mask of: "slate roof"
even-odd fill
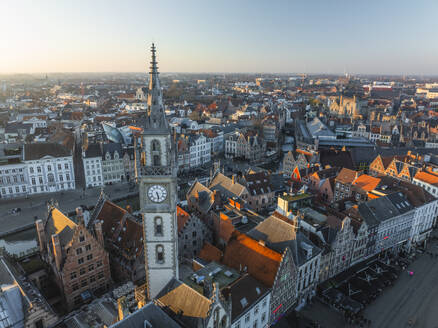
[[[60,157],[66,157],[71,156],[71,152],[65,147],[59,144],[55,143],[34,143],[30,144],[24,144],[24,160],[36,160],[40,159],[45,156]]]
[[[350,151],[344,151],[332,149],[319,149],[319,160],[322,167],[324,168],[328,165],[331,167],[341,167],[350,169],[354,168],[352,157]]]
[[[196,182],[192,185],[187,194],[187,200],[189,200],[193,203],[197,203],[197,204],[199,208],[203,213],[207,213],[210,209],[213,204],[213,201],[211,200],[211,196],[213,192],[201,183],[197,181],[194,181]]]
[[[407,212],[414,208],[404,196],[401,192],[396,192],[389,195],[377,198],[361,204],[357,207],[360,214],[369,226],[377,225],[382,222]]]
[[[98,157],[102,157],[102,150],[100,146],[100,144],[94,143],[91,144],[90,143],[85,151],[85,158],[91,158]]]
[[[122,152],[122,147],[120,143],[107,143],[102,145],[102,159],[105,160],[106,153],[109,152],[111,160],[112,159],[114,159],[114,155],[117,150],[118,156],[119,154],[119,159],[121,159],[123,155]]]
[[[134,312],[129,315],[122,320],[110,326],[112,328],[142,328],[146,327],[145,322],[149,322],[154,328],[176,328],[183,327],[178,324],[170,317],[158,306],[151,302]]]
[[[247,174],[244,177],[246,184],[248,190],[251,195],[261,195],[272,192],[273,191],[270,184],[270,180],[268,175],[267,173],[262,171],[262,172]]]
[[[231,321],[233,322],[236,320],[250,308],[255,304],[259,302],[270,290],[260,282],[249,275],[245,274],[229,286],[223,289],[222,293],[226,300],[231,296],[231,302],[232,306],[231,313]]]

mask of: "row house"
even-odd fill
[[[351,170],[344,167],[335,178],[335,186],[334,201],[336,201],[351,197],[352,193],[352,185],[355,180],[360,176],[362,172]]]
[[[231,317],[230,328],[256,327],[267,327],[268,325],[270,314],[270,304],[271,290],[259,281],[258,281],[248,274],[245,274],[230,285],[222,289],[221,292],[225,299],[231,299]]]
[[[291,176],[295,168],[298,167],[298,169],[304,169],[314,165],[319,161],[318,154],[316,153],[300,149],[297,149],[295,152],[289,151],[283,159],[283,171],[286,176]]]
[[[125,170],[123,156],[123,152],[121,144],[117,143],[107,143],[102,145],[102,164],[103,180],[104,184],[110,184],[120,182],[125,180]]]
[[[88,145],[82,152],[82,159],[84,171],[85,185],[88,188],[99,186],[103,186],[104,182],[103,174],[102,161],[102,150],[100,144],[93,143]]]
[[[420,171],[415,174],[415,175],[412,182],[416,185],[420,186],[426,190],[435,197],[438,198],[438,174],[437,172],[429,171]]]
[[[263,171],[257,172],[250,171],[243,176],[242,180],[242,184],[245,185],[248,190],[249,194],[248,199],[248,203],[251,208],[257,211],[267,208],[271,206],[275,203],[275,192],[273,187],[270,181],[270,176],[267,172]]]
[[[385,175],[393,177],[402,180],[408,181],[412,181],[416,174],[421,168],[421,162],[418,157],[413,155],[408,152],[408,155],[383,157],[384,156],[379,155],[372,161],[369,167],[369,173],[374,176]]]
[[[244,133],[236,132],[225,137],[225,158],[240,158],[253,161],[261,160],[265,156],[266,148],[266,141],[258,135],[245,137]]]
[[[29,179],[29,194],[33,194],[51,192],[59,192],[61,191],[75,189],[75,179],[73,163],[73,158],[70,150],[61,145],[54,143],[34,143],[34,144],[24,144],[24,162],[26,166]]]
[[[85,217],[80,208],[77,212],[76,222],[69,218],[51,204],[48,209],[48,217],[44,220],[36,220],[36,227],[41,257],[51,268],[55,277],[55,281],[62,293],[68,310],[72,310],[85,302],[90,301],[92,292],[103,292],[110,287],[111,279],[108,253],[104,249],[102,226],[100,221],[87,228],[84,221]]]
[[[298,307],[305,305],[316,293],[316,287],[319,281],[319,277],[321,254],[321,250],[314,245],[302,232],[298,231],[298,223],[274,211],[273,214],[247,233],[251,238],[262,242],[269,248],[280,253],[284,253],[287,248],[290,251],[297,271],[295,286],[297,295]]]
[[[200,134],[194,135],[188,135],[189,142],[190,162],[190,169],[196,168],[205,164],[211,162],[211,144],[204,135]]]
[[[289,310],[296,304],[297,297],[296,290],[296,280],[297,270],[291,252],[287,246],[283,253],[276,252],[268,247],[261,241],[257,241],[246,235],[236,231],[232,235],[226,246],[223,257],[222,262],[226,265],[237,270],[242,270],[248,273],[266,286],[271,289],[270,307],[269,312],[270,316],[268,325],[273,325]]]

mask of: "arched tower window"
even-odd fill
[[[157,245],[156,248],[156,261],[159,265],[160,264],[164,263],[164,249],[163,245]]]
[[[163,221],[161,217],[155,217],[154,220],[154,228],[155,236],[162,236],[163,234]]]
[[[161,158],[160,160],[161,153],[160,144],[158,140],[152,140],[151,144],[152,154],[152,162],[153,166],[160,166],[161,164]]]

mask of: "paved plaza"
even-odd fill
[[[42,218],[47,214],[47,201],[51,199],[58,201],[61,210],[66,213],[74,211],[76,207],[80,205],[93,206],[95,205],[100,194],[101,187],[84,190],[71,190],[60,193],[54,193],[37,195],[26,198],[10,199],[0,199],[0,236],[8,232],[25,227],[29,227],[34,225],[35,217]],[[119,184],[105,186],[105,192],[110,199],[118,199],[138,192],[138,187],[132,189],[127,183]],[[10,210],[17,207],[21,208],[21,213],[17,214],[11,214]]]
[[[364,313],[365,317],[372,320],[372,327],[398,328],[403,327],[434,328],[438,328],[438,257],[431,258],[428,254],[422,254],[417,256],[417,260],[410,264],[408,270],[414,271],[414,275],[410,277],[407,272],[402,272],[399,278],[392,287],[387,288],[378,298],[365,309]],[[427,247],[427,251],[438,254],[438,241],[431,241]],[[408,325],[411,319],[411,326]]]
[[[409,265],[406,271],[402,272],[399,277],[395,282],[393,286],[385,288],[381,295],[378,296],[376,300],[366,307],[363,314],[366,318],[371,320],[371,327],[376,328],[407,328],[411,327],[422,328],[438,328],[438,256],[431,256],[425,253],[423,254],[417,254],[417,259]],[[328,306],[315,300],[314,304],[306,306],[300,313],[300,314],[318,322],[324,328],[355,327],[351,325],[347,325],[341,314]],[[427,251],[438,255],[438,241],[433,241],[428,242]],[[409,276],[407,270],[415,272],[413,276]],[[438,236],[438,234],[435,230],[434,236]]]

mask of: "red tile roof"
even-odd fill
[[[249,274],[266,285],[267,286],[272,287],[273,284],[282,259],[282,255],[270,249],[253,239],[244,234],[235,231],[226,248],[223,259],[224,264],[238,270],[242,269],[246,267]]]

